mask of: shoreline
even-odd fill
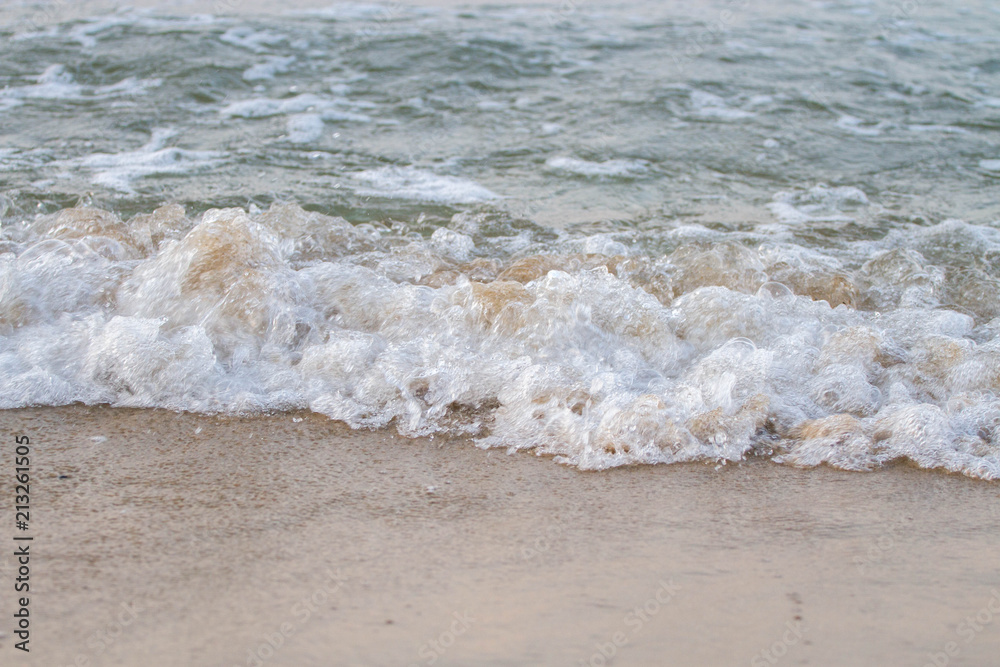
[[[1000,648],[1000,613],[975,632],[966,620],[1000,602],[996,553],[1000,552],[1000,484],[900,466],[869,473],[793,468],[758,460],[724,467],[690,464],[583,472],[526,455],[481,450],[460,439],[408,440],[387,432],[354,432],[317,414],[295,413],[242,419],[145,410],[71,406],[3,411],[0,416],[6,434],[28,434],[33,444],[33,651],[19,656],[5,623],[0,653],[13,665],[256,665],[274,665],[925,664],[940,652],[951,665],[987,664]]]

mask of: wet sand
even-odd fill
[[[306,412],[245,420],[150,411],[68,407],[1,411],[5,467],[11,467],[13,434],[29,435],[32,445],[32,649],[28,657],[14,650],[7,619],[0,650],[5,665],[602,665],[925,665],[936,654],[950,665],[994,665],[1000,644],[1000,601],[1000,485],[901,466],[868,474],[794,469],[759,460],[717,468],[709,465],[635,467],[588,474],[528,455],[479,450],[466,440],[407,440],[385,432],[359,433]],[[6,591],[13,580],[12,549],[0,561]],[[9,502],[0,514],[8,546],[14,530]],[[11,619],[13,600],[3,596],[3,618]]]

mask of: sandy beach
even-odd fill
[[[1000,8],[983,0],[627,0],[284,0],[15,0],[0,3],[0,428],[0,667],[576,667],[995,666],[1000,658]]]
[[[29,435],[33,448],[32,632],[29,657],[6,650],[5,665],[59,665],[806,665],[986,665],[995,660],[1000,644],[999,606],[1000,486],[901,466],[868,474],[822,469],[804,471],[759,460],[733,465],[648,466],[587,473],[532,456],[480,450],[464,440],[407,440],[386,432],[356,432],[309,413],[242,419],[122,409],[69,407],[0,411],[3,433]],[[4,579],[13,578],[13,559],[5,548]],[[13,525],[6,506],[1,524]]]

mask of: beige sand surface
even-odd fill
[[[737,466],[658,466],[585,473],[528,455],[479,450],[465,440],[406,440],[387,433],[357,433],[310,413],[240,420],[151,411],[71,407],[0,411],[4,470],[12,468],[13,435],[27,434],[33,442],[31,656],[16,655],[10,635],[12,548],[2,558],[3,665],[490,665],[925,665],[936,652],[951,665],[996,665],[1000,648],[1000,596],[1000,485],[901,466],[871,474],[793,469],[758,460]],[[0,516],[4,544],[13,544],[13,516],[7,501]],[[951,641],[957,655],[942,653]]]

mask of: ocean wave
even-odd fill
[[[483,446],[533,451],[585,469],[684,461],[735,461],[761,455],[786,464],[865,470],[899,459],[988,479],[1000,478],[1000,282],[994,265],[979,263],[1000,253],[998,230],[952,221],[834,252],[780,242],[750,246],[724,240],[682,241],[667,253],[645,253],[642,242],[564,233],[535,242],[532,230],[499,224],[491,215],[462,213],[428,237],[407,229],[348,223],[285,203],[266,210],[214,209],[192,219],[176,204],[124,221],[106,210],[77,208],[5,225],[0,270],[0,408],[77,402],[207,412],[256,413],[307,408],[358,428],[395,427],[402,435],[466,434]],[[374,179],[413,181],[411,172]],[[963,254],[940,250],[960,242]]]

